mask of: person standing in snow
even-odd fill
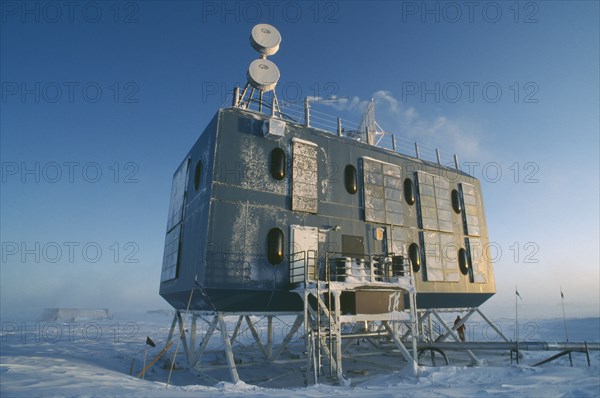
[[[461,342],[465,342],[465,329],[466,329],[464,324],[461,325],[461,326],[456,329],[460,338]],[[456,320],[454,322],[454,326],[456,326],[461,320],[460,316],[457,316]]]

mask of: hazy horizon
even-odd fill
[[[427,157],[438,147],[446,160],[456,153],[463,168],[481,181],[488,231],[492,249],[497,294],[481,307],[490,317],[510,317],[515,311],[515,288],[520,292],[519,313],[521,317],[562,318],[561,289],[568,317],[600,317],[599,194],[600,31],[598,2],[478,2],[347,2],[161,2],[92,3],[71,9],[64,3],[2,2],[0,61],[1,87],[0,133],[2,169],[0,200],[2,259],[0,265],[0,310],[2,319],[51,307],[97,307],[122,310],[170,308],[158,294],[172,173],[218,109],[227,104],[234,86],[245,83],[247,65],[257,57],[248,40],[252,26],[262,21],[276,26],[283,38],[279,52],[269,58],[278,65],[282,76],[276,90],[281,101],[301,101],[304,95],[338,100],[315,109],[359,123],[365,104],[374,98],[377,123],[407,143],[418,141]]]

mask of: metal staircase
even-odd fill
[[[346,258],[341,259],[364,268],[355,274],[349,273],[342,275],[331,265],[340,261],[340,257],[327,252],[319,268],[319,257],[314,250],[303,253],[295,253],[290,256],[290,281],[295,287],[294,291],[302,297],[304,305],[304,321],[307,357],[306,374],[306,383],[318,383],[320,377],[327,377],[345,385],[349,381],[344,377],[342,361],[343,354],[352,342],[362,338],[370,339],[383,338],[393,343],[416,374],[417,368],[417,350],[418,324],[416,304],[416,292],[410,267],[406,267],[400,272],[383,272],[383,261],[356,261]],[[381,307],[380,311],[362,311],[358,308],[348,311],[342,303],[342,294],[352,294],[356,296],[363,294],[379,294],[387,299],[386,305]],[[401,323],[409,331],[404,341],[399,334]]]

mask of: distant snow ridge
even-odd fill
[[[90,320],[111,319],[112,315],[108,308],[98,309],[90,309],[68,308],[46,308],[43,312],[42,316],[40,320],[48,322],[56,321],[69,322],[73,322],[85,320]]]

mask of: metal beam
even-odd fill
[[[460,342],[460,340],[453,329],[450,328],[436,312],[433,308],[430,311],[438,320],[443,327],[447,330],[449,334],[456,342]],[[479,359],[473,354],[473,352],[468,349],[466,351],[467,353],[474,363],[479,363]],[[461,342],[461,344],[465,344],[463,343]]]
[[[197,314],[193,314],[192,317],[192,322],[190,336],[190,345],[188,353],[188,364],[191,368],[192,367],[194,366],[196,362],[195,353],[194,354],[195,349],[197,328],[197,318],[198,318]]]
[[[444,326],[448,331],[446,334],[440,336],[435,340],[438,341],[443,341],[451,334],[450,330],[453,331],[457,330],[460,326],[464,325],[466,322],[475,311],[474,309],[469,310],[468,314],[463,317],[459,322],[450,329],[449,329],[445,323],[439,316],[436,311],[436,310],[433,309],[429,312],[433,313]]]
[[[546,359],[536,363],[532,365],[534,367],[539,366],[552,361],[568,354],[571,359],[571,356],[572,350],[567,350],[561,352]],[[572,359],[571,361],[571,368],[572,366]]]
[[[479,309],[480,308],[475,308],[476,312],[480,315],[482,319],[484,319],[493,330],[497,332],[500,337],[506,342],[510,342],[510,340],[503,334],[501,330],[494,325],[493,322],[488,319]]]
[[[241,327],[242,321],[243,323],[244,316],[239,316],[235,327],[232,335],[230,339],[232,346],[237,336]]]
[[[189,364],[190,355],[190,353],[189,349],[185,332],[183,320],[179,311],[178,313],[177,311],[178,323],[179,321],[180,338],[183,343],[184,351]]]
[[[394,343],[410,366],[412,364],[412,370],[414,375],[417,376],[418,368],[417,359],[412,357],[409,352],[398,337],[393,331],[387,321],[383,321],[383,324],[386,328],[390,334]]]
[[[516,342],[448,342],[418,343],[419,349],[429,347],[438,348],[444,350],[516,350]],[[536,341],[535,342],[519,341],[519,349],[523,351],[564,351],[568,350],[580,352],[585,352],[586,348],[586,343],[589,350],[600,350],[600,343],[570,342],[552,342],[552,343]]]
[[[210,323],[208,328],[203,338],[198,350],[195,354],[195,361],[194,365],[189,366],[194,366],[197,364],[206,348],[207,347],[211,337],[216,329],[218,321],[218,317],[219,316],[215,315]]]
[[[351,345],[354,341],[358,340],[359,336],[355,337],[347,337],[350,339],[344,342],[343,341],[342,349],[342,353],[346,352],[347,350]],[[351,331],[348,335],[350,336],[354,334],[359,334],[358,331],[361,330],[361,326],[357,323],[355,323],[352,327]]]
[[[336,335],[335,340],[335,349],[336,375],[339,382],[343,385],[345,385],[347,381],[343,378],[342,363],[342,352],[341,325],[340,321],[341,303],[340,296],[342,295],[338,292],[333,292],[335,309],[333,310],[332,324],[328,325],[331,331],[335,324],[335,329],[334,331]]]
[[[170,328],[169,333],[167,338],[166,343],[167,344],[172,340],[177,322],[178,317],[177,316],[177,310],[174,314],[173,320]]]
[[[240,379],[237,371],[230,341],[228,336],[225,322],[223,316],[220,314],[217,315],[223,342],[225,346],[225,352],[228,365],[229,365],[230,375],[233,383],[237,383]]]
[[[270,357],[268,353],[262,343],[259,336],[257,331],[252,322],[249,316],[245,316],[246,322],[247,323],[252,334],[257,344],[257,345],[268,361]]]
[[[297,316],[295,321],[289,332],[284,339],[279,347],[275,353],[271,358],[271,361],[275,361],[287,346],[304,321],[302,317],[303,316]]]
[[[273,316],[268,316],[267,319],[268,319],[267,336],[267,345],[266,349],[267,353],[267,358],[270,360],[272,356],[273,352]]]
[[[424,312],[419,318],[417,314],[418,319],[417,322],[417,327],[422,324],[422,323],[425,319],[425,318],[429,316],[429,312]],[[401,340],[406,340],[411,333],[413,333],[413,332],[412,328],[409,328],[401,338]],[[417,330],[416,330],[417,332],[419,331]]]

